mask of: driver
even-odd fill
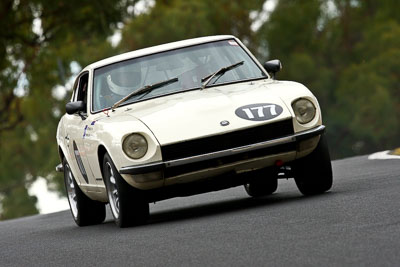
[[[112,70],[105,76],[105,81],[107,85],[107,90],[102,90],[107,92],[102,95],[104,98],[107,107],[111,106],[118,101],[133,91],[138,88],[141,82],[141,78],[140,65],[137,63],[119,67]]]

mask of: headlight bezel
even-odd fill
[[[317,109],[315,105],[310,99],[304,98],[299,98],[295,100],[294,100],[291,105],[295,115],[297,122],[303,125],[313,121],[317,114]]]
[[[147,154],[149,147],[148,141],[147,140],[145,136],[139,133],[132,133],[124,137],[122,144],[122,149],[126,156],[127,156],[132,159],[137,160],[142,158]]]

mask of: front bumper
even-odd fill
[[[56,171],[59,172],[63,172],[64,171],[62,163],[58,164],[55,168]]]
[[[190,157],[167,161],[156,162],[152,163],[130,166],[123,167],[118,171],[122,174],[127,174],[134,175],[150,173],[164,170],[168,168],[176,167],[209,160],[227,157],[243,153],[255,151],[263,149],[276,147],[287,144],[291,144],[296,143],[321,135],[325,130],[325,125],[321,125],[312,129],[293,134],[293,135],[286,136],[267,141],[249,145],[229,149]]]

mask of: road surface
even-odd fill
[[[116,228],[109,213],[104,224],[80,228],[75,225],[69,211],[0,222],[0,266],[109,266],[113,264],[120,266],[287,266],[398,266],[400,262],[400,159],[370,160],[365,156],[333,161],[334,185],[329,193],[312,197],[303,197],[298,191],[293,180],[280,180],[277,194],[257,200],[249,198],[242,187],[184,198],[176,198],[151,205],[151,218],[147,225],[125,229]]]

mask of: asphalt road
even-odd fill
[[[0,266],[53,266],[57,265],[78,266],[109,266],[113,264],[120,266],[130,265],[139,266],[190,266],[194,265],[219,266],[384,266],[400,266],[400,159],[368,160],[366,156],[341,160],[333,162],[334,176],[334,186],[331,192],[316,197],[303,197],[298,191],[293,180],[281,180],[276,194],[259,200],[249,198],[242,187],[185,198],[178,198],[151,205],[151,217],[148,225],[120,230],[114,225],[109,214],[105,223],[100,225],[80,228],[75,225],[69,211],[0,222]]]

